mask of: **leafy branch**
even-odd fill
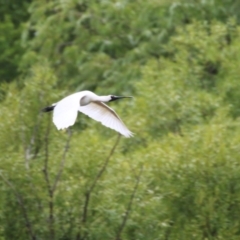
[[[64,168],[66,157],[66,155],[69,149],[70,143],[70,141],[72,134],[70,129],[67,129],[68,135],[68,137],[65,145],[63,154],[62,159],[62,161],[60,163],[58,172],[55,178],[55,180],[52,186],[52,190],[54,193],[56,189],[62,174]]]
[[[96,176],[94,180],[89,188],[85,193],[85,202],[83,208],[82,222],[83,224],[87,222],[88,212],[89,208],[88,208],[91,196],[92,193],[97,183],[97,182],[105,171],[110,159],[113,155],[121,137],[121,136],[119,133],[115,143],[112,148],[109,154],[105,160],[103,165]],[[80,234],[80,232],[78,232],[76,240],[81,239]]]
[[[49,163],[48,165],[49,159],[49,149],[48,151],[49,140],[48,142],[49,136],[51,123],[49,120],[45,136],[45,156],[43,172],[48,191],[49,201],[49,230],[50,238],[53,239],[55,238],[54,221],[54,203],[53,201],[55,192],[63,171],[67,153],[69,148],[71,136],[72,136],[70,129],[68,129],[68,136],[64,149],[62,159],[60,163],[59,169],[55,178],[53,184],[51,184],[49,174]]]
[[[122,222],[117,232],[116,236],[116,240],[121,240],[121,235],[124,228],[129,217],[131,210],[133,202],[134,199],[137,191],[140,180],[143,170],[143,164],[140,169],[140,171],[137,177],[136,178],[136,182],[130,198],[130,200],[128,204],[127,208],[123,216]]]
[[[15,196],[18,202],[20,207],[25,221],[25,225],[27,232],[29,236],[29,239],[34,240],[36,239],[36,237],[34,233],[32,225],[29,219],[27,211],[25,206],[23,197],[22,196],[16,189],[13,185],[8,179],[4,177],[2,173],[0,173],[0,175],[4,182],[12,189]]]

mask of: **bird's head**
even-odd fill
[[[113,101],[124,98],[132,98],[132,96],[121,96],[109,95],[109,99],[110,98],[109,102]]]

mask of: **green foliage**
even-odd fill
[[[239,44],[232,43],[230,46],[226,40],[226,36],[232,37],[237,34],[239,40],[239,29],[235,27],[230,31],[228,26],[236,26],[231,20],[227,26],[219,23],[213,24],[209,27],[203,25],[198,22],[183,29],[179,30],[179,34],[171,39],[169,43],[166,47],[167,51],[172,52],[171,58],[161,58],[157,61],[153,59],[146,64],[142,71],[142,81],[137,84],[139,87],[139,93],[143,98],[139,99],[138,105],[144,105],[143,109],[145,117],[141,116],[137,117],[146,121],[145,129],[149,129],[154,136],[161,135],[170,131],[181,134],[181,129],[182,125],[191,124],[198,124],[206,122],[214,116],[219,107],[231,108],[231,105],[225,103],[225,99],[236,105],[236,98],[225,85],[233,86],[236,95],[238,90],[237,83],[233,74],[230,74],[233,78],[229,85],[229,81],[224,81],[227,76],[226,71],[236,71],[236,58],[232,59],[229,53],[238,52]],[[238,108],[233,107],[231,111],[238,111]]]
[[[172,0],[166,1],[106,1],[47,1],[44,5],[41,1],[35,0],[30,6],[31,18],[27,25],[24,35],[24,43],[29,47],[21,64],[22,71],[32,64],[32,58],[27,57],[34,51],[39,56],[43,55],[49,59],[51,59],[51,63],[55,70],[61,86],[69,85],[74,88],[79,89],[95,89],[99,86],[106,87],[111,91],[123,91],[127,93],[132,87],[131,83],[140,77],[139,64],[145,63],[149,58],[153,57],[158,58],[163,55],[168,57],[171,53],[164,48],[164,44],[168,41],[171,36],[175,34],[178,26],[184,26],[190,23],[196,19],[204,20],[207,25],[216,19],[226,22],[230,15],[239,19],[239,4],[234,1],[198,1],[194,2],[186,0],[176,3]],[[210,63],[206,63],[206,68],[213,68],[218,67]],[[33,60],[37,61],[36,57]]]
[[[202,239],[228,239],[237,240],[240,236],[238,214],[240,207],[240,193],[239,144],[240,140],[239,109],[240,88],[239,83],[240,50],[239,5],[238,1],[178,1],[106,1],[45,1],[33,0],[29,8],[30,18],[22,35],[22,42],[26,50],[23,57],[19,37],[23,25],[16,23],[16,16],[4,15],[0,27],[7,33],[0,38],[3,53],[1,60],[11,59],[14,67],[2,69],[0,73],[12,79],[16,77],[16,69],[20,69],[22,74],[14,81],[8,80],[0,85],[0,151],[0,239],[90,239],[140,240],[165,239],[171,240]],[[134,95],[134,99],[111,104],[126,124],[135,134],[134,138],[126,139],[117,137],[116,133],[83,115],[79,116],[75,125],[66,131],[57,131],[51,120],[51,113],[41,113],[41,108],[57,101],[73,91],[93,88],[98,94],[121,93]],[[28,17],[24,10],[28,5],[27,0],[19,9],[18,16],[25,22]],[[0,10],[7,14],[14,5],[9,4]]]
[[[18,74],[17,69],[18,71],[19,62],[23,54],[23,49],[21,45],[21,35],[23,28],[22,22],[26,21],[28,17],[28,13],[26,11],[30,1],[10,1],[0,0],[0,30],[1,34],[0,39],[0,53],[1,51],[0,59],[0,63],[1,67],[0,72],[0,82],[8,82],[12,81],[16,78]]]
[[[17,73],[17,68],[20,57],[19,55],[21,54],[22,50],[18,45],[20,41],[19,38],[21,32],[21,28],[16,30],[11,20],[7,15],[2,23],[1,21],[0,28],[0,32],[2,33],[0,39],[0,48],[1,54],[0,61],[1,67],[2,65],[0,72],[0,80],[1,82],[6,81],[8,82],[13,80],[16,77]]]

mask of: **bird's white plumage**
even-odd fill
[[[75,93],[62,99],[62,100],[57,103],[54,109],[53,116],[53,121],[56,126],[58,130],[67,128],[75,123],[77,117],[79,105],[79,98],[80,100],[82,96],[83,95],[79,93]]]
[[[130,137],[133,135],[128,129],[113,109],[109,107],[105,104],[101,102],[91,102],[91,103],[85,106],[81,107],[79,107],[79,111],[85,114],[91,118],[102,123],[103,125],[112,129],[120,133],[126,137]]]
[[[109,96],[99,96],[89,91],[83,91],[81,92],[75,93],[71,95],[64,98],[56,104],[53,114],[53,121],[56,126],[58,130],[67,128],[75,123],[77,117],[78,111],[82,112],[91,118],[102,123],[103,125],[112,129],[120,133],[126,137],[131,137],[133,134],[128,129],[119,117],[115,112],[115,111],[101,101],[110,101]],[[84,106],[80,106],[81,99],[86,100],[86,96],[90,102]]]

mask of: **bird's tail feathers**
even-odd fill
[[[56,105],[54,104],[55,105],[48,106],[42,109],[41,111],[44,112],[49,112],[54,110],[52,109],[54,109]]]

